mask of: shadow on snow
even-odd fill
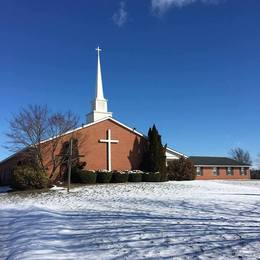
[[[231,257],[236,255],[240,259],[240,253],[247,251],[248,256],[257,255],[256,251],[260,246],[260,220],[259,203],[243,211],[239,210],[235,207],[228,208],[218,203],[204,204],[180,200],[174,202],[169,209],[169,213],[159,214],[148,210],[133,212],[126,207],[120,211],[54,211],[40,208],[14,209],[0,209],[0,258],[16,259],[29,257],[45,259],[54,258],[76,258],[101,257],[113,259],[132,258],[141,258],[145,256],[150,259],[159,257],[167,259],[172,257],[191,258],[195,259],[202,255],[210,257],[218,255]],[[162,207],[165,203],[158,200],[158,207]],[[147,199],[144,203],[156,203]]]

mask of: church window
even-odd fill
[[[218,167],[213,167],[212,172],[213,172],[213,176],[219,176],[219,171]]]
[[[240,175],[243,176],[247,174],[246,171],[247,170],[243,167],[241,167],[240,170]]]
[[[196,172],[197,176],[203,176],[202,168],[198,166],[196,168]]]
[[[232,176],[233,174],[233,168],[231,167],[227,167],[227,174],[228,176]]]

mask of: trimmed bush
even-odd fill
[[[100,171],[98,171],[97,174],[97,182],[100,183],[109,183],[111,180],[112,176],[112,172]]]
[[[131,182],[141,182],[142,180],[142,173],[129,173],[128,177],[128,181]]]
[[[111,182],[114,183],[123,183],[128,181],[128,173],[123,172],[119,172],[116,171],[112,172],[112,177]]]
[[[79,183],[83,182],[81,180],[81,173],[82,169],[81,171],[80,169],[76,167],[72,167],[71,172],[71,182],[75,183]],[[67,171],[65,175],[64,173],[64,180],[67,181],[68,181],[68,174]]]
[[[81,183],[93,184],[96,183],[97,176],[96,172],[84,170],[80,170],[78,173],[80,180]]]
[[[260,179],[260,170],[252,170],[250,171],[251,177],[251,179]]]
[[[143,173],[142,176],[142,181],[145,182],[160,182],[161,180],[161,174],[158,172],[154,173]]]
[[[168,172],[168,176],[169,180],[174,180],[178,181],[187,180],[194,180],[196,176],[195,167],[193,163],[190,159],[182,157],[179,159],[173,160],[168,163],[168,167],[167,168]]]
[[[11,177],[11,187],[15,190],[21,190],[38,189],[42,189],[47,187],[49,183],[49,179],[47,178],[45,174],[42,170],[38,169],[37,170],[32,167],[28,166],[18,166],[14,171]]]

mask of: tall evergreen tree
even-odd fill
[[[167,180],[166,171],[167,173],[166,166],[166,155],[165,157],[166,146],[163,146],[161,140],[161,136],[155,126],[154,124],[153,127],[149,128],[148,135],[148,140],[146,150],[144,154],[142,166],[143,171],[156,172],[160,172],[161,176],[161,180],[163,181]]]

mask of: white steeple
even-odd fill
[[[112,113],[107,111],[107,101],[104,97],[103,90],[102,76],[101,72],[100,55],[101,50],[98,46],[96,49],[98,55],[97,64],[97,70],[96,89],[96,96],[93,102],[92,103],[92,111],[88,114],[87,115],[87,123],[95,122],[96,121],[106,117],[112,117]]]
[[[98,54],[97,68],[97,72],[96,87],[96,99],[104,99],[103,92],[102,73],[101,75],[100,55],[101,50],[98,46],[96,49],[96,50]]]

